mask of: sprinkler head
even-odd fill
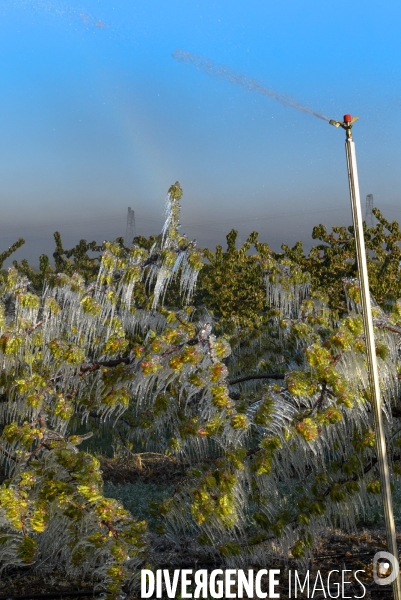
[[[341,127],[346,130],[347,138],[351,139],[352,137],[352,126],[355,121],[360,117],[356,117],[358,116],[353,117],[349,114],[345,114],[343,118],[343,122],[332,120],[329,121],[329,124],[334,126],[337,128]]]

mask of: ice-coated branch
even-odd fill
[[[230,380],[229,379],[227,383],[230,385],[233,385],[247,381],[262,379],[273,379],[280,380],[285,379],[285,374],[283,373],[267,373],[265,374],[259,374],[249,375]]]

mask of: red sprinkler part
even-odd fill
[[[345,114],[342,121],[331,120],[330,119],[329,124],[334,126],[337,128],[342,127],[345,131],[346,129],[347,139],[352,139],[352,127],[354,123],[354,122],[358,120],[357,116],[353,117],[349,114]]]

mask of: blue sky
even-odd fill
[[[302,239],[309,248],[312,228],[317,223],[346,225],[351,222],[342,130],[336,130],[323,121],[174,60],[171,55],[179,48],[257,80],[265,87],[287,95],[332,118],[340,119],[346,111],[361,118],[354,128],[363,205],[368,192],[389,219],[401,219],[400,187],[401,99],[400,58],[401,5],[395,0],[384,2],[258,1],[191,2],[178,0],[84,0],[80,3],[42,0],[4,0],[0,5],[0,200],[2,208],[0,251],[22,235],[28,243],[16,255],[37,264],[39,253],[53,251],[52,231],[60,230],[67,248],[82,238],[102,240],[124,235],[127,206],[135,210],[137,234],[159,233],[163,221],[164,199],[169,185],[178,179],[184,190],[182,205],[182,230],[204,247],[224,242],[224,236],[233,226],[239,230],[242,242],[253,229],[274,248]]]

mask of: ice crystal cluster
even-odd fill
[[[93,578],[98,587],[117,594],[123,582],[131,579],[146,556],[146,523],[137,520],[118,502],[104,497],[99,460],[78,447],[94,428],[110,427],[127,452],[134,448],[177,457],[190,464],[186,478],[157,509],[159,531],[173,539],[187,532],[231,564],[265,560],[270,551],[301,559],[308,556],[318,536],[332,523],[349,528],[380,493],[375,451],[375,437],[366,365],[365,345],[357,279],[344,281],[349,310],[340,317],[329,307],[328,298],[312,287],[309,275],[289,260],[275,256],[266,245],[259,245],[257,259],[270,306],[257,328],[234,326],[226,336],[208,308],[189,304],[204,256],[179,230],[179,203],[182,193],[178,182],[168,190],[166,222],[160,236],[149,250],[138,244],[129,249],[116,242],[105,244],[98,280],[87,285],[80,275],[51,274],[41,297],[32,292],[29,281],[12,268],[2,283],[0,349],[2,368],[0,383],[0,452],[8,477],[0,488],[0,561],[3,569],[11,565],[30,564],[39,569],[61,568],[69,575]],[[376,341],[392,476],[400,474],[400,437],[395,424],[399,392],[399,336],[401,332],[401,303],[396,301],[388,315],[375,306]],[[184,301],[179,309],[167,303],[168,287],[177,281]],[[244,263],[249,247],[237,257]]]

